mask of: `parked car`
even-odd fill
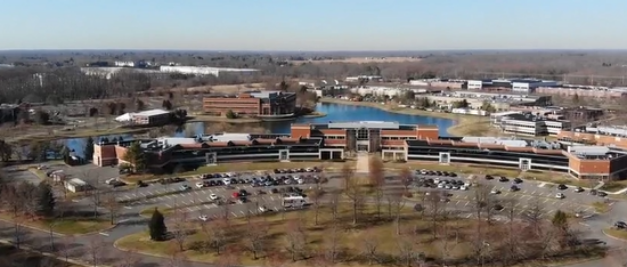
[[[578,193],[586,191],[581,187],[576,187],[575,192]]]
[[[500,194],[501,192],[501,191],[496,189],[492,189],[490,193],[493,194]]]
[[[600,191],[597,193],[597,196],[602,197],[606,197],[607,195],[607,193]]]
[[[219,196],[215,194],[210,194],[209,197],[211,200],[215,200],[214,201],[219,199]]]
[[[502,176],[499,178],[499,182],[508,182],[509,180],[507,177],[503,176]]]
[[[517,177],[518,178],[514,178],[513,182],[516,184],[520,184],[524,182],[523,181],[522,179]]]
[[[198,182],[194,185],[198,188],[203,188],[205,185],[205,183],[203,182]]]
[[[568,187],[567,186],[563,184],[560,184],[556,187],[560,190],[566,190]]]
[[[616,223],[615,221],[614,227],[618,229],[627,229],[627,223],[626,223],[623,221],[617,221]]]
[[[146,187],[149,185],[143,181],[140,180],[137,184],[138,187]]]
[[[554,198],[561,199],[565,198],[565,195],[562,193],[558,193],[554,196],[556,197]]]
[[[204,221],[208,221],[209,219],[210,218],[206,215],[201,215],[197,218],[199,218],[199,220]]]
[[[491,180],[495,178],[494,177],[490,175],[485,175],[485,179],[487,180]]]
[[[188,185],[181,185],[180,188],[181,191],[188,191],[193,189]]]
[[[519,191],[520,189],[518,186],[514,185],[513,184],[510,188],[510,191],[513,192]]]

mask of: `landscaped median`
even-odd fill
[[[621,229],[612,228],[608,228],[603,230],[603,233],[611,237],[627,242],[627,230]]]

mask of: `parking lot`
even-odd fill
[[[177,209],[189,213],[216,214],[220,204],[228,204],[230,216],[236,217],[245,215],[250,211],[257,213],[260,205],[272,210],[281,209],[284,193],[296,192],[312,187],[318,174],[314,171],[299,170],[287,173],[261,172],[220,174],[219,177],[198,177],[187,179],[182,179],[178,182],[161,184],[155,183],[142,187],[129,187],[117,189],[117,199],[125,204],[127,209],[144,209],[150,207],[157,207],[169,209]],[[247,193],[245,197],[248,203],[237,203],[236,200],[243,197],[232,195],[243,191]],[[235,183],[223,183],[227,179],[234,179]]]
[[[477,186],[487,187],[497,204],[507,201],[515,201],[515,210],[520,214],[524,214],[527,210],[541,208],[544,214],[548,216],[558,210],[574,213],[578,213],[583,216],[595,213],[594,205],[601,203],[612,203],[606,198],[590,194],[587,190],[576,192],[576,188],[566,186],[561,189],[553,184],[531,181],[516,180],[512,177],[507,178],[478,176],[467,176],[446,174],[435,173],[423,174],[417,171],[413,186],[413,190],[426,192],[443,191],[451,194],[447,205],[450,209],[469,213],[462,216],[471,217]],[[564,198],[558,198],[557,194],[562,194]],[[443,180],[448,181],[443,184]]]

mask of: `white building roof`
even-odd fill
[[[154,109],[150,110],[143,111],[136,113],[132,113],[132,115],[133,115],[152,116],[166,114],[170,113],[171,112],[161,109]]]
[[[568,148],[568,152],[576,155],[595,156],[602,156],[607,154],[610,152],[610,148],[603,146],[571,146]]]
[[[165,147],[174,146],[184,144],[194,144],[198,142],[193,138],[175,137],[162,137],[162,138],[155,139],[159,144]]]
[[[242,133],[222,133],[224,134],[210,136],[211,141],[218,142],[239,141],[247,141],[251,140],[251,136],[250,134]]]
[[[520,114],[520,112],[516,111],[506,111],[504,112],[496,113],[492,113],[491,116],[496,117],[500,117],[507,116],[515,114]]]
[[[73,178],[68,181],[68,183],[69,183],[76,186],[86,186],[87,184],[86,182],[78,178]]]
[[[115,121],[120,122],[126,122],[130,121],[132,117],[132,113],[126,113],[124,114],[119,116],[115,118]]]

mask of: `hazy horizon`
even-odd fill
[[[627,21],[621,12],[627,8],[627,2],[614,0],[596,2],[580,0],[569,0],[505,2],[496,0],[458,1],[439,1],[429,2],[402,0],[391,2],[368,2],[352,0],[335,1],[325,0],[302,2],[288,2],[277,0],[268,0],[252,5],[247,1],[189,0],[184,3],[162,0],[154,0],[149,2],[113,0],[105,1],[72,1],[71,5],[45,0],[8,0],[3,2],[6,13],[3,17],[4,27],[0,50],[88,50],[147,51],[304,52],[436,52],[560,50],[565,51],[598,50],[624,50],[627,46],[627,38],[619,34]]]

